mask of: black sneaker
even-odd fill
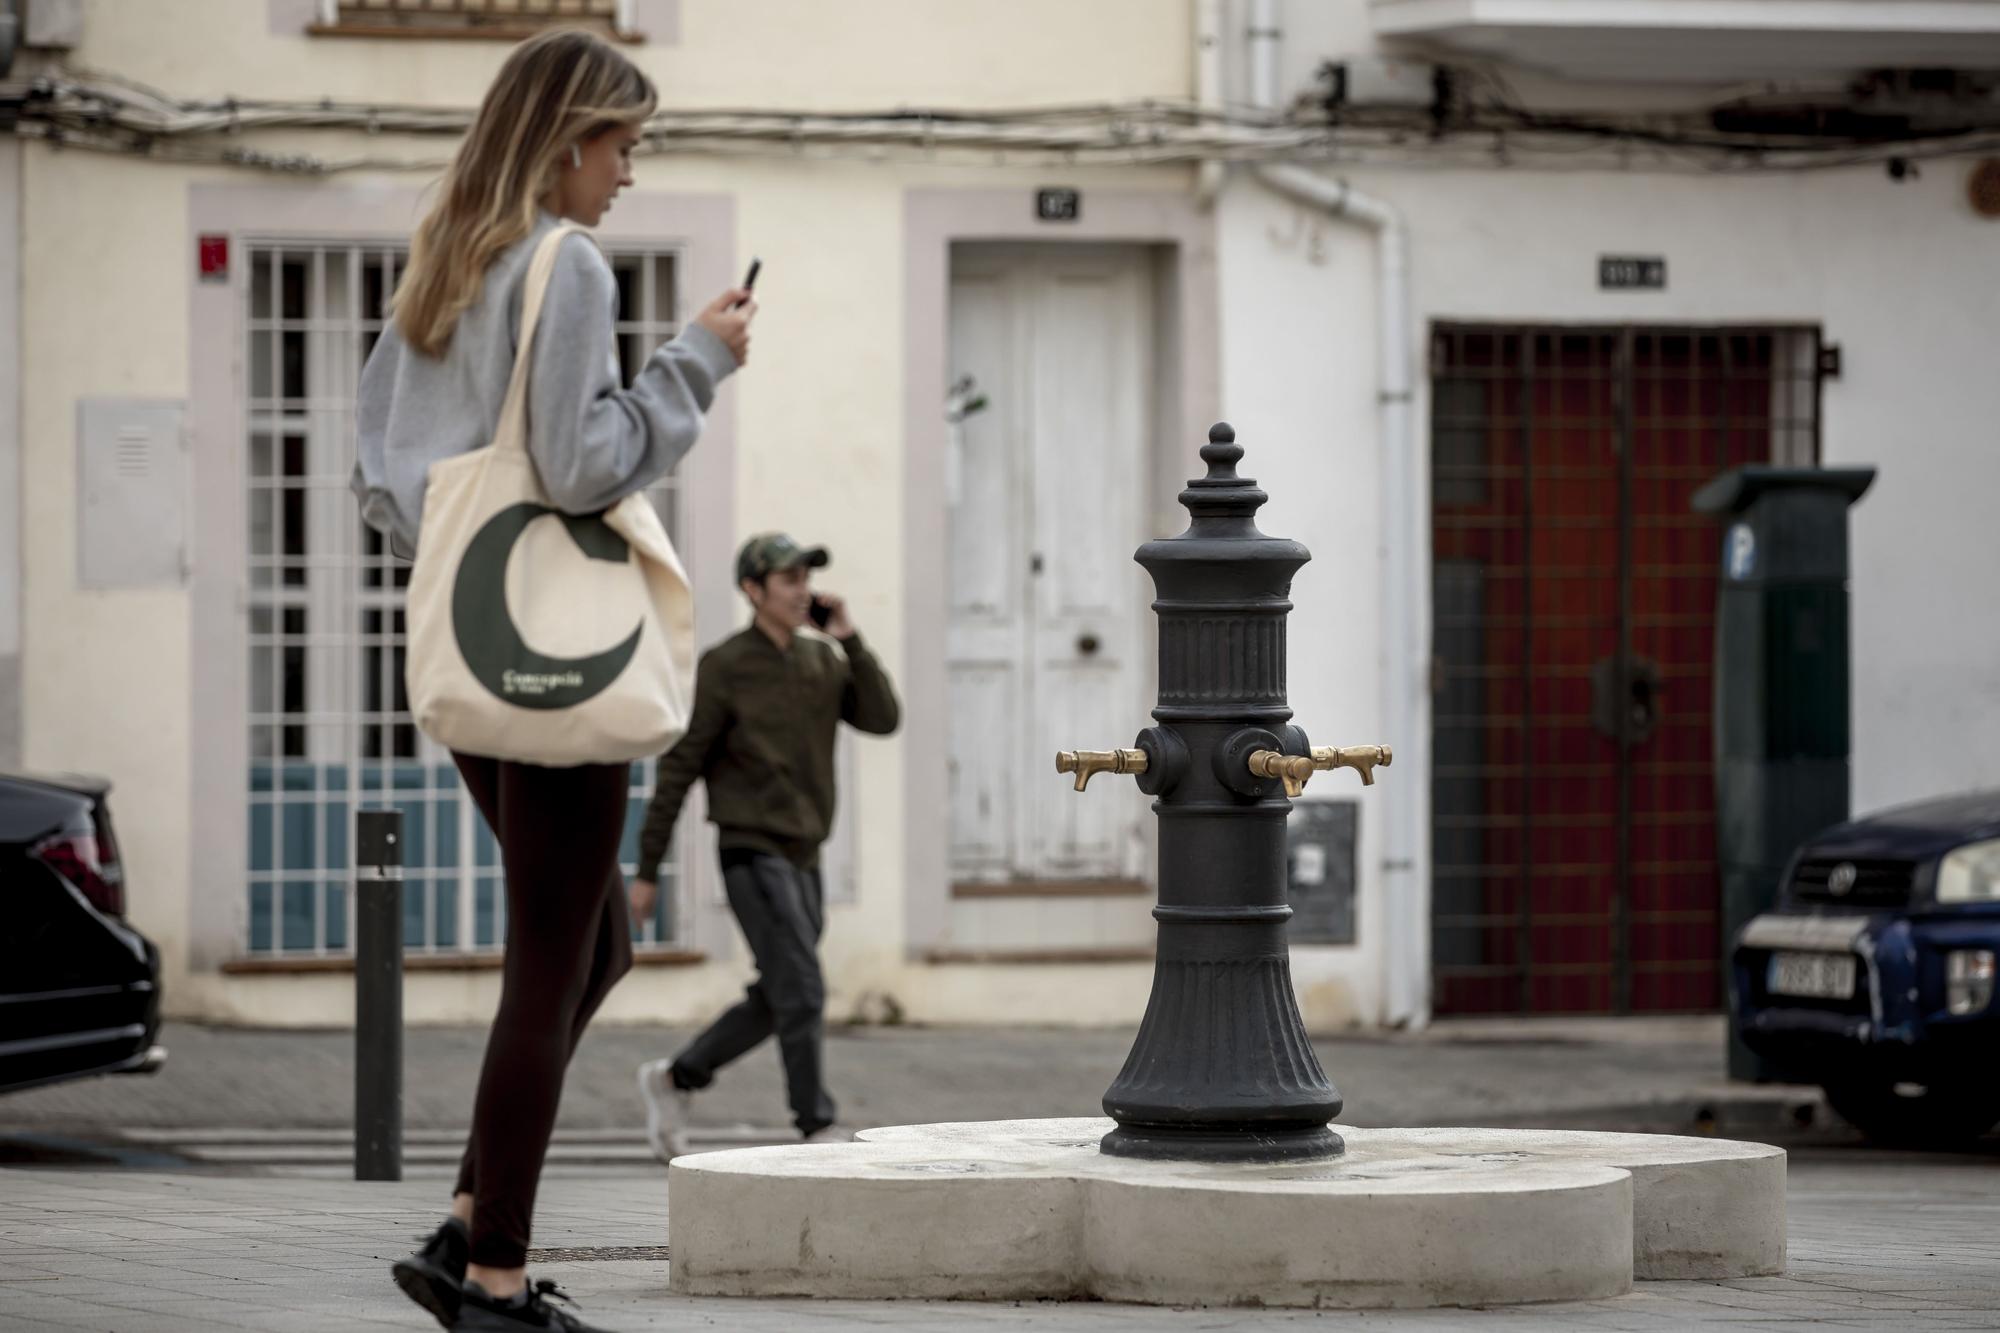
[[[465,1283],[463,1290],[463,1301],[454,1329],[478,1333],[606,1333],[610,1331],[586,1323],[573,1312],[557,1309],[548,1302],[552,1299],[575,1304],[552,1280],[542,1279],[531,1283],[513,1298],[503,1299],[492,1297],[476,1282]]]
[[[469,1231],[465,1223],[451,1216],[414,1253],[393,1265],[392,1274],[396,1283],[411,1299],[434,1315],[445,1328],[454,1328],[460,1315],[463,1283],[469,1259]]]

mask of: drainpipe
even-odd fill
[[[1276,193],[1374,233],[1378,292],[1379,426],[1383,477],[1382,704],[1389,741],[1409,766],[1409,782],[1398,782],[1386,801],[1383,863],[1385,946],[1384,1019],[1392,1026],[1423,1026],[1428,1020],[1428,891],[1419,871],[1420,823],[1428,780],[1427,746],[1419,732],[1419,697],[1427,654],[1417,615],[1425,603],[1419,583],[1419,545],[1429,528],[1419,508],[1418,453],[1413,435],[1413,370],[1406,224],[1394,206],[1340,181],[1297,166],[1264,163],[1256,168],[1257,179]],[[1266,109],[1278,106],[1281,40],[1278,0],[1252,0],[1247,35],[1253,102]]]
[[[1205,112],[1221,107],[1223,100],[1222,62],[1224,46],[1223,33],[1222,0],[1192,0],[1192,15],[1195,52],[1195,79],[1197,104]],[[1202,161],[1198,168],[1196,191],[1198,201],[1204,209],[1212,208],[1221,191],[1227,173],[1223,161],[1211,158]]]

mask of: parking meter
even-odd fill
[[[1822,469],[1755,466],[1724,472],[1693,496],[1694,509],[1723,517],[1720,593],[1714,645],[1714,736],[1724,971],[1737,934],[1748,919],[1774,906],[1783,873],[1794,850],[1814,833],[1849,818],[1851,742],[1848,511],[1874,480],[1873,468]],[[1741,1044],[1731,1029],[1727,1068],[1731,1078],[1768,1081],[1780,1075]]]

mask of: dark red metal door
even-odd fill
[[[1710,1010],[1721,1002],[1710,705],[1717,531],[1688,506],[1693,489],[1720,471],[1747,463],[1817,458],[1818,337],[1811,329],[1513,328],[1438,326],[1433,345],[1434,728],[1433,733],[1433,970],[1438,1013]]]

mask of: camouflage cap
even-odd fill
[[[819,568],[830,564],[830,555],[823,546],[802,547],[787,534],[773,532],[753,535],[742,545],[737,558],[737,579],[760,581],[770,574],[802,565],[811,568]]]

